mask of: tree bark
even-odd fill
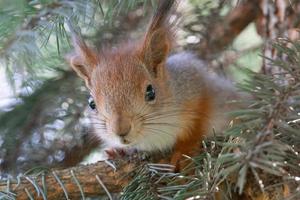
[[[8,184],[7,182],[0,182],[0,192],[9,191],[12,197],[18,200],[36,199],[34,200],[47,199],[51,200],[58,199],[84,199],[88,197],[102,197],[107,196],[112,199],[113,199],[114,194],[119,194],[125,186],[127,186],[139,171],[138,168],[150,162],[148,159],[143,161],[136,159],[130,161],[126,159],[122,160],[116,160],[114,164],[115,168],[104,162],[100,162],[90,165],[84,165],[66,169],[58,169],[47,172],[43,175],[25,176],[21,176],[19,184],[15,181]],[[284,184],[269,190],[262,192],[259,187],[257,182],[253,176],[249,174],[243,194],[239,195],[236,191],[232,193],[232,199],[259,200],[263,199],[270,200],[283,199],[289,197],[290,188],[296,187],[293,185]],[[263,173],[261,173],[262,180],[264,183],[273,182],[281,182],[279,177]],[[169,159],[168,155],[154,155],[150,158],[152,162],[162,162],[167,163]],[[214,196],[218,200],[222,200],[222,189],[220,191],[210,195]],[[234,180],[232,180],[232,184],[236,184]],[[13,192],[16,196],[12,196]]]
[[[223,20],[213,26],[208,32],[210,33],[209,37],[201,41],[199,47],[199,56],[204,59],[207,60],[213,59],[216,55],[224,50],[227,46],[231,44],[238,34],[242,32],[246,27],[258,17],[260,12],[259,3],[262,0],[248,0],[242,3],[231,11]]]
[[[71,168],[59,170],[53,170],[43,175],[33,176],[22,176],[19,184],[16,182],[11,182],[8,186],[7,182],[0,182],[0,191],[9,191],[16,194],[16,199],[21,200],[30,199],[29,195],[35,199],[44,199],[45,196],[48,199],[84,199],[80,191],[81,186],[84,196],[92,197],[108,195],[106,189],[107,189],[109,193],[118,193],[122,191],[122,188],[128,184],[134,175],[134,172],[136,168],[147,162],[128,162],[128,160],[117,160],[116,169],[104,162],[99,162],[95,164],[83,166],[84,165]],[[30,193],[31,194],[27,194],[26,190]],[[43,178],[45,183],[43,186]],[[100,184],[101,181],[103,185]],[[62,182],[63,188],[61,185]],[[80,186],[78,186],[78,182]]]
[[[286,38],[292,41],[297,41],[300,37],[299,33],[300,19],[300,2],[296,0],[294,1],[278,0],[274,1],[270,0],[266,0],[261,2],[259,6],[263,12],[261,12],[256,21],[256,26],[258,33],[262,36],[264,40],[263,55],[268,58],[275,59],[279,58],[284,59],[286,58],[280,53],[273,47],[274,41],[280,42],[285,42],[282,38]],[[262,73],[270,75],[277,75],[282,73],[282,68],[272,65],[268,59],[263,59]]]

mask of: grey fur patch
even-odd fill
[[[227,103],[230,100],[236,99],[239,95],[236,89],[230,81],[218,76],[214,72],[209,72],[205,65],[206,65],[204,61],[199,60],[194,54],[187,52],[183,52],[170,56],[167,61],[167,69],[169,73],[170,79],[170,86],[176,102],[179,105],[193,99],[201,97],[204,91],[206,90],[214,100],[215,107],[215,111],[214,115],[210,121],[211,125],[211,128],[222,129],[228,122],[225,112],[229,110]]]
[[[174,95],[178,102],[183,102],[186,100],[195,98],[200,96],[204,88],[208,88],[210,93],[215,97],[220,96],[223,100],[228,96],[232,96],[233,93],[235,93],[235,89],[230,81],[220,77],[213,73],[208,71],[206,67],[204,62],[198,59],[194,54],[186,52],[171,55],[167,61],[167,69],[171,78],[170,82]]]

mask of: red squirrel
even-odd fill
[[[170,12],[176,1],[172,0],[161,0],[144,37],[139,42],[122,45],[116,49],[104,49],[99,53],[87,46],[85,42],[75,35],[73,39],[75,51],[68,59],[71,66],[84,81],[91,94],[90,105],[97,118],[95,127],[97,135],[104,143],[106,149],[117,148],[134,149],[151,152],[156,151],[164,151],[173,149],[172,164],[176,165],[183,154],[192,155],[193,150],[197,147],[205,135],[215,124],[216,111],[221,111],[220,106],[224,105],[226,99],[234,90],[229,82],[207,72],[201,61],[193,54],[186,52],[170,55],[174,38],[174,26],[169,21]]]

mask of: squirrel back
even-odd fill
[[[210,98],[212,102],[213,108],[213,115],[210,117],[209,126],[211,130],[213,129],[218,132],[223,129],[228,121],[226,116],[224,112],[228,111],[231,107],[226,102],[236,99],[239,95],[236,89],[232,83],[224,78],[219,76],[212,72],[207,69],[207,65],[204,61],[200,60],[197,56],[190,52],[182,52],[170,56],[167,61],[167,68],[170,75],[170,84],[174,94],[174,99],[180,104],[181,104],[190,99],[196,98],[200,95],[206,95],[211,96]]]
[[[67,57],[71,66],[85,82],[90,91],[92,98],[89,103],[94,116],[95,131],[98,137],[103,140],[106,148],[133,148],[146,151],[163,151],[173,149],[174,153],[172,163],[176,165],[182,154],[191,155],[192,150],[197,146],[205,134],[213,127],[216,114],[220,109],[228,97],[234,93],[234,89],[229,82],[208,72],[201,61],[191,54],[185,52],[169,56],[171,51],[174,38],[174,26],[168,20],[175,0],[161,0],[146,33],[142,40],[136,43],[122,45],[116,50],[105,49],[100,53],[87,46],[82,39],[75,35],[72,40],[76,51]]]
[[[198,58],[197,56],[190,52],[182,52],[170,56],[167,60],[166,66],[170,75],[170,82],[175,94],[176,90],[178,95],[173,97],[179,102],[192,98],[195,96],[199,96],[203,90],[208,89],[208,92],[213,96],[216,101],[215,103],[218,103],[218,101],[224,102],[225,99],[232,98],[236,93],[235,89],[230,81],[218,76],[214,73],[209,71],[206,66],[206,63]]]

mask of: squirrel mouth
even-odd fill
[[[126,144],[126,145],[130,144],[130,141],[124,138],[121,138],[121,143]]]

